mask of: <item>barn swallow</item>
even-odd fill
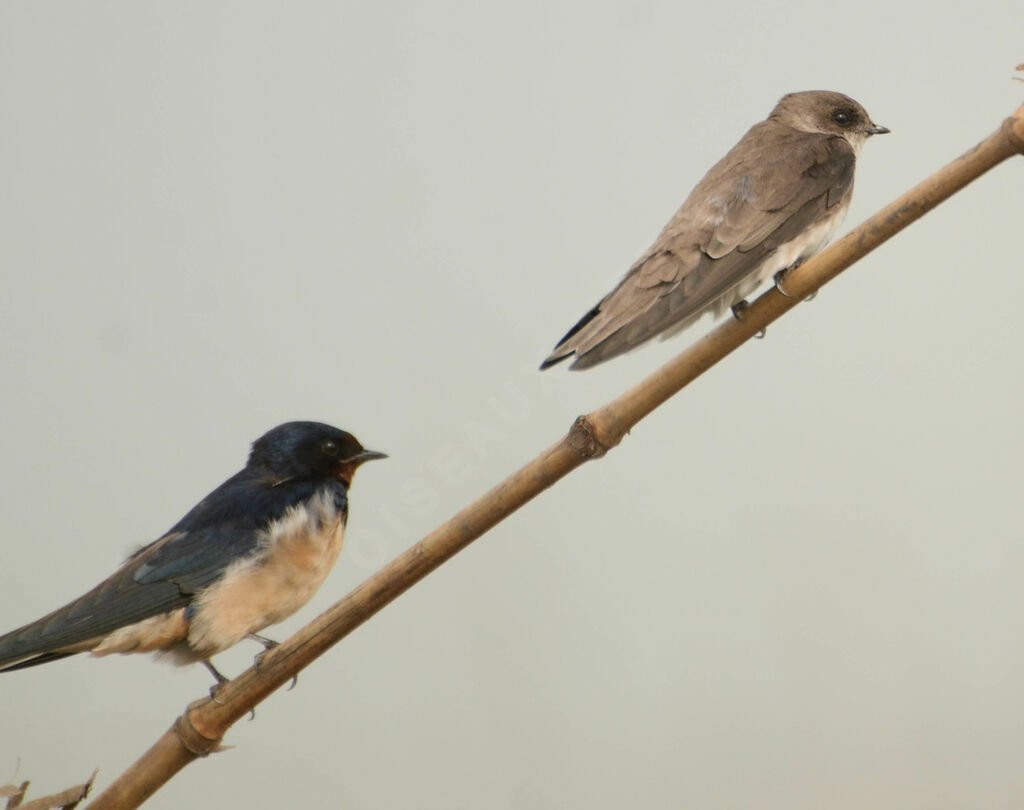
[[[278,425],[254,442],[246,466],[204,498],[163,536],[131,555],[117,571],[92,590],[49,615],[0,637],[0,671],[25,668],[86,651],[97,657],[113,653],[155,652],[178,664],[203,662],[218,681],[225,680],[208,659],[248,637],[272,647],[274,643],[257,635],[259,631],[290,616],[307,603],[323,583],[340,553],[348,510],[348,493],[354,472],[362,463],[387,456],[364,448],[351,434],[322,423],[301,421]]]
[[[763,282],[816,253],[829,241],[848,210],[852,194],[856,159],[867,137],[891,131],[873,123],[862,105],[845,95],[829,91],[809,91],[784,95],[766,120],[753,126],[725,157],[704,176],[650,248],[629,271],[617,287],[579,320],[541,365],[542,370],[575,355],[571,369],[585,369],[630,350],[658,335],[664,339],[686,328],[709,311],[717,317],[731,307],[737,314],[745,298]]]

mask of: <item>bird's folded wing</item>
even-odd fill
[[[660,333],[699,314],[742,281],[776,248],[796,238],[831,206],[841,201],[853,183],[854,153],[843,139],[823,137],[815,150],[804,150],[805,160],[797,176],[801,182],[779,183],[781,168],[777,155],[753,155],[738,165],[729,177],[716,174],[717,165],[694,191],[645,256],[633,266],[622,282],[565,337],[551,358],[576,352],[576,367],[586,367],[626,351]],[[727,193],[710,196],[701,188],[712,181]]]
[[[118,628],[185,605],[190,598],[172,582],[157,581],[141,584],[134,577],[144,556],[137,555],[126,562],[120,569],[89,592],[42,618],[0,637],[0,667],[43,653],[58,651],[101,637]],[[174,532],[164,536],[146,549],[151,551],[173,544],[183,536]]]
[[[198,591],[219,579],[229,565],[256,552],[264,539],[263,527],[311,492],[310,486],[302,482],[275,489],[269,498],[265,484],[236,476],[221,486],[164,536],[133,554],[113,575],[85,594],[47,616],[0,637],[0,667],[44,653],[61,652],[101,638],[119,628],[187,605]]]

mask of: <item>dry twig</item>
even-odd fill
[[[26,781],[18,785],[6,785],[0,786],[0,798],[8,798],[5,810],[67,810],[73,810],[87,796],[98,773],[94,771],[87,782],[47,796],[32,800],[22,805],[22,803],[30,783]]]

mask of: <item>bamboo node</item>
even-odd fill
[[[1005,119],[1002,125],[1003,133],[1016,149],[1019,153],[1024,154],[1024,115],[1016,115]]]
[[[590,459],[602,457],[610,448],[600,440],[596,429],[588,416],[584,415],[576,418],[568,434],[568,442],[573,451],[583,458]]]
[[[187,708],[184,713],[178,717],[172,728],[185,749],[196,756],[203,757],[219,749],[222,737],[212,738],[206,736],[199,732],[188,717],[189,710]]]

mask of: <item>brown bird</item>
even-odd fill
[[[575,355],[571,369],[585,369],[633,349],[659,334],[663,339],[688,327],[708,311],[716,316],[739,304],[765,280],[813,255],[829,241],[847,212],[852,194],[856,159],[866,138],[890,131],[874,124],[863,107],[848,96],[832,91],[809,91],[784,95],[766,120],[755,125],[700,181],[648,251],[633,266],[620,283],[565,335],[541,366],[542,370]]]

